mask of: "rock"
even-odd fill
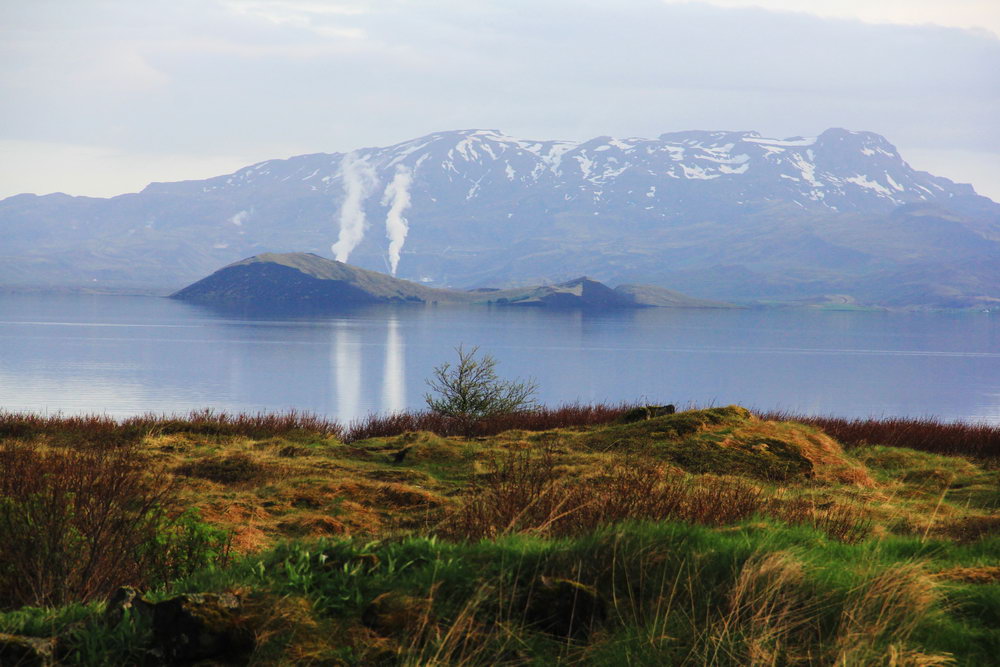
[[[54,656],[57,642],[56,638],[39,638],[0,633],[0,664],[4,667],[47,667],[55,664]]]
[[[525,611],[526,620],[545,632],[560,637],[585,638],[590,632],[594,625],[603,622],[606,617],[606,604],[595,588],[569,579],[541,576],[530,594]]]
[[[235,594],[188,594],[175,597],[153,605],[151,612],[153,638],[158,653],[169,663],[189,663],[201,660],[216,660],[231,664],[245,664],[247,656],[254,646],[254,639],[251,630],[241,623],[240,615],[241,601]]]
[[[113,627],[119,624],[123,619],[126,611],[131,612],[135,616],[151,617],[153,605],[142,598],[141,593],[135,588],[129,586],[119,587],[108,601],[104,613],[104,620],[107,625]]]
[[[625,423],[629,423],[646,420],[662,416],[675,414],[676,410],[674,405],[668,404],[666,405],[649,405],[636,407],[628,411],[620,418],[620,422]]]

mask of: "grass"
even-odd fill
[[[374,417],[345,426],[304,415],[227,415],[203,412],[186,419],[145,417],[126,421],[0,414],[0,443],[21,472],[5,476],[3,497],[35,501],[49,491],[98,507],[109,492],[51,472],[121,466],[127,488],[155,490],[156,535],[170,522],[197,552],[199,535],[228,535],[229,559],[175,564],[143,578],[111,560],[101,570],[123,575],[90,593],[75,592],[8,606],[0,616],[0,633],[60,638],[60,661],[69,664],[136,664],[152,641],[148,621],[135,616],[110,626],[102,611],[109,587],[122,583],[141,585],[152,602],[181,593],[234,593],[242,600],[235,622],[255,636],[251,664],[409,664],[972,665],[988,663],[1000,646],[1000,473],[982,445],[959,454],[934,451],[908,421],[900,433],[846,440],[811,420],[766,419],[735,406],[686,411],[628,423],[619,420],[632,406],[571,406],[520,415],[482,426],[474,437],[459,437],[429,414],[407,413]],[[0,540],[0,571],[15,561],[10,547]],[[12,525],[8,532],[31,541],[34,529]],[[177,538],[174,554],[184,554],[184,541]],[[954,436],[954,443],[982,442]],[[196,517],[181,510],[198,506]]]

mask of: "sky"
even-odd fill
[[[141,190],[148,182],[208,178],[266,159],[388,145],[444,129],[490,128],[523,138],[582,140],[602,135],[655,137],[665,132],[693,129],[756,130],[770,137],[813,136],[832,126],[886,135],[913,167],[973,185],[979,192],[1000,202],[1000,1],[989,0],[471,0],[0,0],[0,198],[23,192],[108,196]]]

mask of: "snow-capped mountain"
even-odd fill
[[[736,197],[728,203],[739,204],[762,200],[787,199],[805,208],[818,207],[835,211],[857,210],[973,194],[973,188],[911,169],[886,139],[874,133],[830,129],[815,138],[767,139],[754,132],[674,132],[655,139],[599,137],[586,142],[534,141],[513,138],[492,130],[468,130],[434,134],[390,147],[362,149],[351,155],[375,168],[382,182],[391,179],[391,170],[400,164],[445,190],[436,193],[470,201],[510,197],[512,193],[561,191],[564,201],[583,201],[608,208],[617,200],[663,216],[680,211],[677,195],[699,181],[711,181]],[[202,193],[232,192],[279,183],[338,196],[341,189],[343,154],[318,154],[263,162],[230,174],[200,182]],[[146,192],[173,193],[186,184],[152,184]]]
[[[398,276],[441,286],[468,287],[564,280],[584,273],[609,282],[653,282],[704,297],[738,299],[836,298],[869,302],[934,305],[975,305],[1000,296],[995,278],[1000,264],[1000,207],[964,185],[911,168],[885,138],[873,133],[831,129],[813,138],[770,139],[753,132],[674,131],[655,139],[598,137],[584,142],[520,140],[490,129],[440,132],[389,147],[360,149],[348,154],[315,154],[258,163],[231,174],[200,181],[151,184],[141,192],[108,199],[21,195],[0,202],[0,234],[4,240],[0,283],[175,287],[223,265],[263,251],[312,251],[384,272],[398,262]]]

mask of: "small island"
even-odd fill
[[[481,288],[466,290],[434,288],[308,253],[263,253],[229,265],[171,295],[174,299],[214,305],[295,306],[325,308],[384,303],[483,305],[587,309],[617,309],[659,307],[684,308],[732,308],[731,304],[694,298],[660,287],[645,285],[623,285],[613,289],[595,280],[584,277],[556,284],[506,289]]]

